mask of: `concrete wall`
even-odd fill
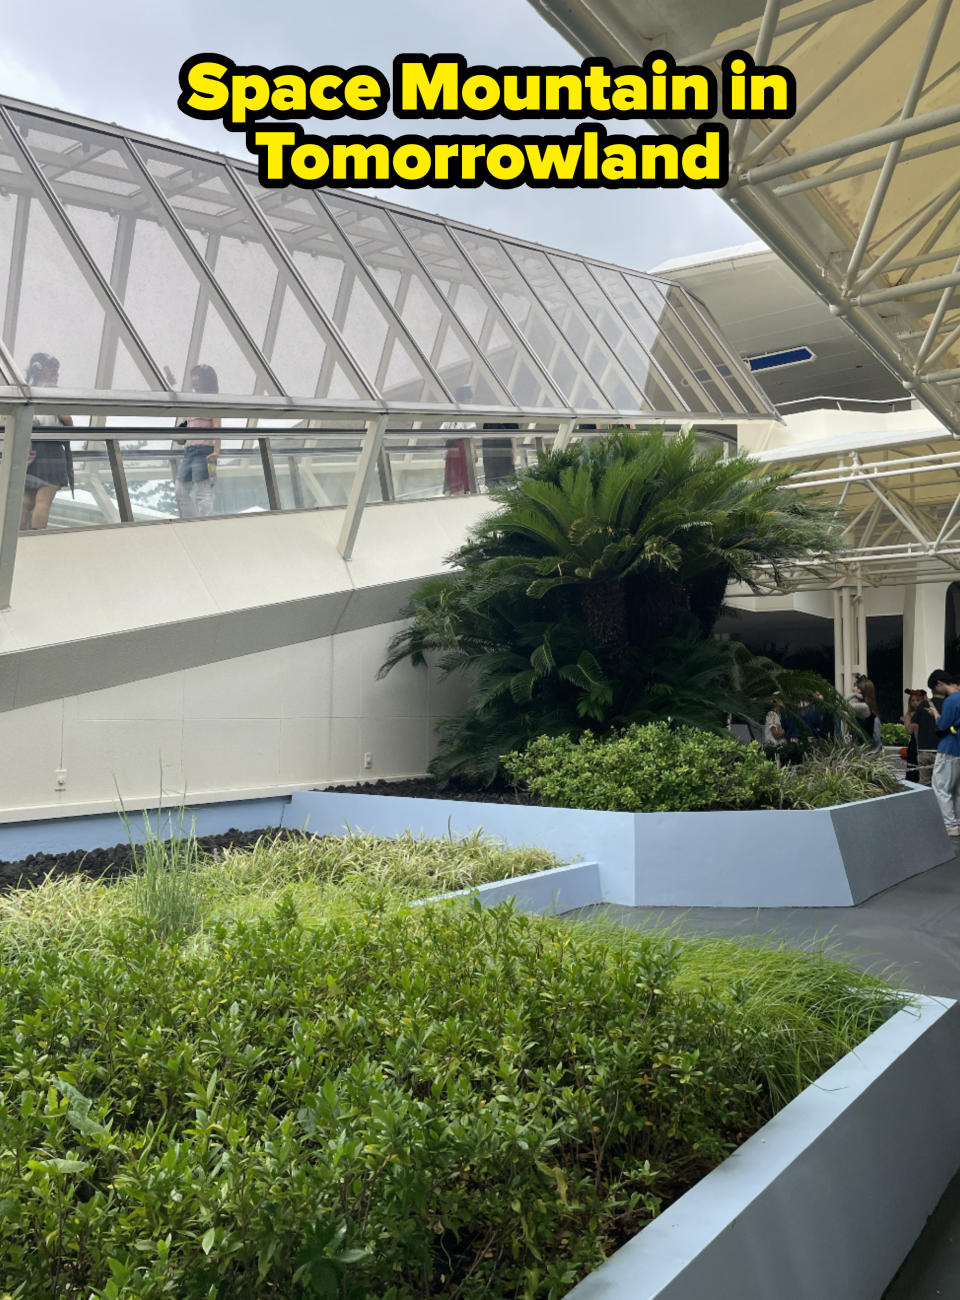
[[[20,537],[10,609],[0,611],[0,713],[227,659],[239,653],[251,654],[394,620],[421,579],[446,569],[446,557],[462,543],[470,527],[491,508],[488,497],[453,497],[410,504],[377,505],[364,510],[353,558],[346,562],[336,549],[344,511],[320,510],[171,522],[132,528],[111,528],[69,533],[42,532]]]
[[[369,779],[423,772],[434,751],[434,722],[459,708],[466,688],[461,682],[441,683],[435,674],[401,664],[383,682],[375,679],[391,636],[402,624],[394,623],[353,630],[0,713],[0,821],[114,809],[118,791],[129,808],[156,802],[160,792],[197,801],[262,794],[342,780]],[[63,789],[57,788],[57,772],[65,773]],[[371,768],[363,768],[363,754],[371,754]]]

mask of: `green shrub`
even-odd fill
[[[0,1280],[16,1300],[96,1296],[98,1300],[332,1300],[508,1297],[557,1298],[656,1213],[661,1202],[714,1164],[776,1108],[889,1015],[898,1002],[867,977],[840,967],[818,979],[814,996],[790,963],[778,983],[774,956],[751,983],[752,955],[733,963],[729,980],[715,956],[684,974],[684,948],[671,938],[530,917],[458,903],[392,908],[377,894],[372,909],[306,928],[286,902],[258,922],[214,923],[187,943],[165,943],[145,920],[126,920],[81,949],[34,942],[0,967],[5,997],[0,1007]]]
[[[860,746],[815,742],[797,765],[779,767],[780,807],[798,809],[825,807],[867,799],[902,790],[900,782],[882,754],[878,755]]]
[[[882,756],[876,756],[857,746],[812,741],[798,762],[789,765],[770,760],[756,744],[745,746],[733,738],[683,727],[672,729],[665,723],[651,723],[601,738],[585,732],[576,742],[566,737],[539,737],[523,751],[505,755],[502,763],[513,779],[544,805],[641,812],[825,807],[870,798],[899,790],[899,781]]]
[[[566,737],[538,737],[522,752],[505,755],[502,763],[511,777],[547,805],[641,812],[754,808],[776,804],[777,770],[757,745],[745,746],[732,737],[684,727],[673,729],[661,722],[632,726],[621,733],[602,738],[584,732],[576,742]]]
[[[900,723],[881,723],[882,743],[887,746],[906,746],[910,740],[905,727]]]

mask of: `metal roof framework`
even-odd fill
[[[947,0],[808,0],[789,5],[777,0],[584,0],[529,0],[583,54],[606,56],[618,65],[638,63],[653,49],[665,48],[681,62],[716,66],[732,49],[748,50],[758,64],[783,64],[797,77],[797,113],[790,120],[742,120],[730,123],[730,180],[721,196],[806,281],[952,433],[960,434],[960,179],[960,11]],[[673,132],[694,127],[675,119],[658,125]]]
[[[755,458],[762,466],[790,465],[794,472],[787,486],[791,490],[817,493],[834,502],[843,522],[843,552],[796,568],[790,584],[792,589],[820,589],[824,586],[876,585],[952,580],[960,571],[960,444],[942,429],[927,429],[908,434],[862,435],[839,447],[816,443],[783,447],[757,454]]]
[[[353,418],[366,429],[340,538],[341,553],[349,558],[389,426],[434,428],[445,419],[552,422],[562,443],[578,422],[725,426],[777,418],[767,399],[695,297],[668,281],[344,191],[261,188],[252,159],[242,161],[0,96],[0,420],[5,420],[7,453],[0,464],[0,609],[8,603],[33,417],[64,412],[105,430],[113,464],[118,454],[106,430],[126,417],[217,416],[255,426],[266,464],[271,427],[302,419],[313,428]],[[58,387],[28,386],[28,362],[34,352],[54,354],[61,364]],[[188,392],[191,371],[199,362],[215,368],[219,392]]]
[[[47,408],[131,414],[197,404],[183,393],[192,365],[205,361],[219,372],[220,394],[203,399],[204,408],[265,418],[335,414],[462,414],[465,407],[503,417],[671,420],[717,423],[772,417],[768,402],[696,300],[667,281],[345,192],[261,189],[252,159],[244,162],[0,97],[0,410],[30,398]],[[35,350],[60,357],[60,385],[56,390],[26,390],[25,362]]]

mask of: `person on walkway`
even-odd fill
[[[46,529],[53,500],[60,489],[69,485],[72,492],[74,485],[74,471],[70,443],[65,441],[35,441],[30,444],[20,524],[21,531]],[[31,356],[26,377],[29,386],[54,387],[58,383],[60,364],[56,357],[39,351]],[[71,426],[73,422],[70,415],[39,415],[34,417],[34,426]]]
[[[220,451],[221,441],[209,435],[185,438],[185,450],[177,472],[176,494],[180,518],[207,517],[213,514],[213,494],[216,459]],[[219,392],[216,371],[209,365],[198,364],[190,371],[191,387],[194,392]],[[195,417],[185,421],[187,429],[195,430],[220,428],[220,419]]]
[[[931,782],[949,836],[960,837],[960,693],[960,684],[954,676],[942,669],[937,669],[928,677],[928,689],[932,692],[942,692],[945,697],[937,725],[939,739]]]
[[[471,492],[471,470],[475,462],[476,454],[472,441],[464,438],[451,438],[446,441],[445,447],[443,491],[445,495],[463,495]],[[468,384],[457,388],[454,394],[455,400],[461,404],[469,404],[473,398],[473,390]],[[445,430],[458,430],[475,429],[476,425],[472,422],[454,421],[445,421],[439,427]]]
[[[938,715],[933,708],[925,690],[913,689],[907,691],[908,705],[903,721],[909,737],[907,752],[907,779],[930,787],[939,738],[936,728]]]
[[[482,458],[484,473],[484,482],[487,487],[493,486],[513,478],[516,471],[515,465],[517,445],[515,437],[503,437],[501,438],[484,438],[482,445]],[[507,430],[514,431],[520,429],[517,423],[488,423],[483,424],[483,430]]]

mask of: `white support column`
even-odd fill
[[[560,422],[557,434],[554,440],[552,449],[556,451],[566,449],[570,443],[575,430],[576,420],[566,420]]]
[[[858,575],[856,602],[856,646],[855,667],[858,672],[868,674],[867,659],[867,633],[865,599],[859,574]]]
[[[5,421],[3,455],[0,461],[0,609],[9,609],[17,546],[33,420],[33,406],[28,404],[8,416]]]
[[[843,693],[842,623],[842,611],[840,589],[834,589],[832,593],[833,601],[834,666],[834,685],[837,692]]]
[[[850,694],[853,688],[854,640],[855,627],[854,622],[850,587],[844,586],[841,590],[841,608],[843,637],[842,694],[845,696]]]
[[[384,415],[366,422],[366,432],[357,467],[353,480],[338,545],[341,556],[347,561],[351,558],[362,515],[383,443],[388,417]]]
[[[943,666],[946,613],[946,596],[950,582],[908,584],[905,590],[903,628],[903,646],[904,688],[925,688],[928,675],[934,669]]]

